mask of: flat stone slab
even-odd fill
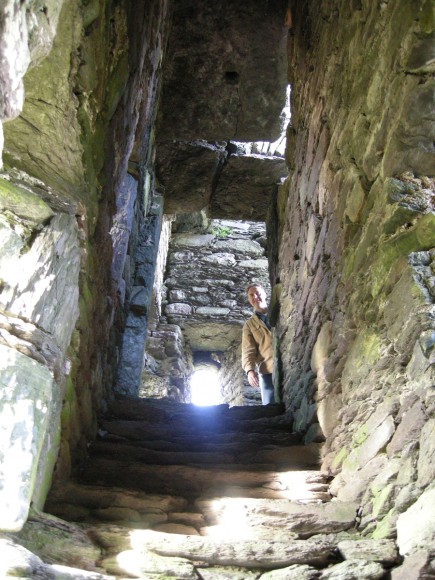
[[[221,162],[227,156],[225,148],[199,142],[187,143],[176,143],[172,141],[158,144],[156,160],[156,173],[160,182],[165,189],[164,202],[164,211],[168,214],[199,212],[208,206],[212,190],[212,185]]]
[[[272,196],[276,186],[287,173],[285,159],[278,157],[268,157],[257,155],[234,155],[229,157],[219,178],[215,192],[211,201],[210,214],[211,218],[242,219],[260,221],[265,221],[267,213],[272,201]]]
[[[320,575],[320,580],[380,580],[385,577],[385,571],[381,564],[375,562],[360,560],[347,560],[322,571]]]
[[[415,503],[410,506],[407,511],[399,515],[397,523],[397,544],[402,555],[410,555],[419,549],[434,545],[435,541],[435,484],[432,487],[425,490]]]
[[[160,556],[186,559],[219,566],[236,566],[261,569],[268,569],[300,564],[323,566],[334,556],[334,543],[323,539],[312,540],[290,540],[286,542],[265,541],[261,542],[240,540],[236,542],[221,540],[216,540],[206,537],[169,534],[147,530],[135,530],[133,533],[136,550],[149,552]],[[90,533],[110,551],[117,551],[124,546],[131,546],[130,542],[131,532],[121,528],[100,526],[91,528]]]
[[[257,580],[259,576],[257,572],[250,571],[249,569],[245,568],[229,566],[223,567],[216,566],[210,567],[206,567],[196,566],[203,580]]]
[[[400,558],[396,544],[393,540],[386,540],[379,539],[375,540],[369,539],[362,539],[360,540],[346,540],[339,542],[338,549],[342,556],[347,560],[359,560],[374,561],[389,565],[397,564]]]
[[[164,69],[161,107],[162,111],[162,121],[157,134],[157,141],[191,141],[199,138],[214,141],[233,139],[240,141],[274,141],[281,135],[280,116],[285,104],[286,70],[286,30],[283,23],[283,13],[276,3],[265,3],[261,0],[251,1],[248,8],[236,0],[230,0],[222,4],[199,3],[195,4],[175,3],[166,65]],[[225,26],[222,19],[224,14]]]
[[[261,575],[261,580],[312,580],[318,578],[319,572],[317,569],[307,565],[292,565],[287,567],[276,570],[272,570]]]
[[[214,352],[225,352],[235,345],[240,346],[241,342],[242,328],[242,324],[230,324],[223,322],[205,320],[197,323],[184,323],[184,335],[193,350],[198,350]]]
[[[282,528],[286,533],[295,533],[301,538],[307,538],[316,534],[331,533],[348,530],[354,527],[357,505],[353,503],[330,502],[321,504],[305,504],[284,500],[272,500],[244,498],[243,502],[236,498],[216,498],[212,500],[198,500],[194,503],[201,511],[208,522],[217,526],[214,531],[218,532],[219,527],[224,529],[227,522],[226,536],[232,536],[231,526],[227,523],[234,520],[234,513],[240,526],[242,522],[246,530],[251,529],[253,538],[258,530],[265,529],[268,536],[277,539]],[[385,548],[383,552],[386,560],[392,555]],[[397,549],[394,553],[394,558],[397,558]]]

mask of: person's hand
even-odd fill
[[[259,381],[258,374],[256,371],[252,370],[250,370],[247,374],[248,381],[251,386],[257,388],[259,387]]]

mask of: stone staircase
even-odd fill
[[[76,571],[70,577],[64,568],[62,578],[119,578],[220,580],[341,578],[388,578],[386,570],[397,562],[397,551],[393,541],[360,539],[356,526],[356,504],[332,501],[328,492],[329,478],[318,470],[319,445],[302,445],[299,437],[289,431],[290,422],[280,405],[249,407],[197,407],[159,400],[125,398],[116,400],[101,424],[98,440],[89,447],[89,457],[77,481],[59,482],[52,488],[45,510],[54,516],[34,513],[21,534],[21,544],[26,546],[26,534],[31,528],[52,539],[37,552],[42,561],[53,560]],[[46,532],[54,527],[61,531],[62,541]]]

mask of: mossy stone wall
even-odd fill
[[[274,274],[281,280],[280,317],[277,334],[282,362],[282,395],[307,439],[324,438],[323,468],[337,476],[332,490],[340,499],[357,498],[363,508],[362,526],[376,538],[395,535],[395,520],[426,487],[415,468],[423,442],[421,428],[434,412],[429,385],[434,381],[433,356],[435,345],[433,274],[435,253],[433,114],[434,83],[432,53],[434,24],[433,9],[426,0],[381,3],[332,0],[325,2],[291,3],[293,27],[288,35],[289,78],[292,88],[292,120],[286,154],[291,173],[280,189],[276,205],[278,247],[274,250],[279,259]]]

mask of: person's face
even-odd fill
[[[248,289],[248,300],[252,307],[256,310],[263,310],[267,309],[266,293],[264,289],[260,286],[254,286]]]

